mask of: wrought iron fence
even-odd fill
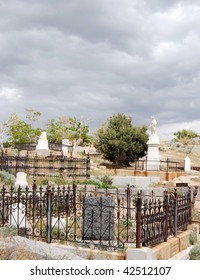
[[[172,171],[183,171],[184,169],[184,161],[180,161],[174,160],[168,158],[165,160],[161,160],[160,163],[160,170],[163,171],[169,172]],[[130,168],[132,168],[135,170],[147,170],[147,158],[145,159],[137,159],[133,161],[131,159],[127,159],[126,162],[129,163],[130,163]]]
[[[139,248],[142,246],[150,246],[166,240],[170,236],[176,235],[179,230],[184,230],[191,221],[191,191],[189,190],[180,196],[175,192],[170,194],[165,192],[163,197],[143,197],[141,192],[137,194],[129,187],[125,189],[105,190],[103,191],[91,186],[78,186],[74,184],[71,186],[59,186],[51,187],[37,186],[35,184],[31,187],[26,187],[25,189],[10,187],[0,187],[0,228],[9,225],[14,226],[17,230],[19,234],[45,240],[50,243],[53,240],[60,240],[71,242],[81,243],[88,247],[92,244],[98,247],[123,248],[129,243]]]
[[[77,158],[55,155],[50,154],[49,156],[45,157],[37,156],[37,154],[34,156],[30,156],[28,153],[24,156],[20,155],[19,154],[15,156],[9,155],[5,152],[1,152],[0,157],[0,170],[4,170],[9,172],[12,174],[16,175],[17,172],[24,172],[35,177],[38,176],[52,177],[56,177],[60,176],[66,178],[66,177],[77,178],[81,177],[86,178],[90,178],[90,159],[88,155],[86,158]]]
[[[162,201],[160,198],[158,200],[152,199],[148,200],[146,199],[138,210],[140,212],[140,216],[141,234],[141,242],[143,246],[153,245],[157,243],[162,241],[166,241],[169,236],[176,236],[178,231],[186,229],[187,225],[191,223],[191,193],[190,189],[186,192],[180,195],[177,194],[176,188],[174,192],[169,194],[166,190]]]
[[[36,149],[37,144],[35,143],[31,143],[29,144],[15,144],[14,147],[16,149],[19,151],[25,150],[26,151],[35,151]],[[56,151],[62,151],[62,147],[63,147],[62,143],[48,143],[49,150]]]
[[[184,160],[180,161],[182,160],[177,161],[179,160],[174,160],[167,158],[166,160],[162,160],[160,161],[161,165],[161,170],[169,172],[170,171],[183,171],[184,169]]]
[[[130,190],[126,191],[122,196],[117,190],[114,195],[106,191],[105,197],[111,200],[112,204],[107,203],[100,192],[95,188],[87,187],[79,188],[74,183],[73,186],[53,187],[37,187],[35,184],[32,188],[27,187],[23,191],[19,186],[18,190],[12,187],[3,187],[0,190],[0,227],[4,226],[8,224],[15,226],[19,233],[23,230],[25,236],[44,239],[48,242],[55,240],[61,240],[71,242],[83,243],[88,246],[92,243],[96,246],[104,247],[107,246],[115,248],[123,247],[125,243],[136,243],[135,224],[135,202],[130,199]],[[87,201],[87,199],[95,199],[92,201]]]

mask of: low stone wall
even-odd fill
[[[113,171],[115,176],[141,176],[146,177],[144,176],[151,177],[159,177],[162,182],[162,180],[166,181],[170,181],[173,180],[173,179],[178,177],[183,176],[187,173],[183,172],[172,172],[158,171],[154,171],[136,170],[118,169],[114,169]]]
[[[182,232],[175,237],[170,238],[166,241],[168,242],[163,242],[160,244],[152,248],[148,248],[144,247],[140,249],[132,248],[127,249],[126,254],[126,259],[129,260],[167,260],[173,257],[190,246],[190,233],[192,229],[191,225],[191,229],[185,230],[187,231]]]
[[[27,239],[19,236],[15,236],[6,238],[0,238],[0,259],[47,259],[78,260],[82,259],[93,260],[157,260],[180,259],[178,256],[182,253],[181,259],[187,259],[188,253],[190,248],[190,235],[191,231],[196,231],[198,242],[200,239],[200,222],[195,222],[187,228],[189,229],[180,233],[175,237],[169,238],[167,242],[163,242],[160,244],[152,248],[144,247],[140,248],[140,249],[129,247],[126,251],[118,252],[102,250],[98,250],[94,248],[85,248],[77,246],[69,246],[67,243],[65,244],[54,243],[48,244],[44,242]],[[187,253],[184,256],[184,251]]]
[[[118,253],[120,252],[115,252],[102,250],[92,249],[79,248],[81,256],[85,257],[84,258],[84,259],[91,260],[125,260],[126,258],[126,253],[124,252]]]
[[[154,184],[158,184],[160,182],[160,178],[158,177],[153,176],[147,177],[149,176],[144,177],[140,176],[114,176],[112,177],[113,181],[113,185],[116,186],[123,187],[127,187],[128,183],[129,185],[133,185],[137,187],[143,188],[147,188]]]
[[[47,243],[40,241],[38,241],[19,236],[13,236],[11,237],[6,237],[0,238],[0,260],[45,260],[106,260],[125,260],[125,256],[126,256],[125,252],[115,252],[103,250],[99,250],[92,248],[87,248],[76,246],[71,246],[67,244],[53,243]]]
[[[144,176],[110,176],[112,179],[112,184],[113,186],[122,187],[127,187],[127,185],[133,185],[140,188],[147,188],[155,184],[157,184],[160,182],[160,178],[159,177],[151,176],[147,177],[149,176],[142,177]],[[96,177],[95,176],[91,176],[91,180],[96,179]]]

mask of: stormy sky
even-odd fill
[[[132,117],[134,125],[149,125],[152,116],[156,117],[158,124],[158,133],[161,139],[167,139],[173,136],[174,132],[185,128],[200,133],[200,23],[200,1],[190,0],[180,1],[174,0],[35,0],[0,0],[0,122],[5,121],[11,113],[16,112],[21,118],[25,118],[25,110],[30,108],[41,112],[40,125],[45,124],[48,119],[63,116],[76,117],[88,123],[91,131],[101,126],[102,122],[106,120],[115,113],[122,112]]]

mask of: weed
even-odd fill
[[[0,172],[0,177],[3,182],[7,185],[13,185],[15,182],[15,176],[4,170],[3,170],[1,171]]]
[[[189,254],[189,259],[192,260],[200,260],[200,244],[195,245],[190,251]]]
[[[5,226],[1,228],[0,229],[0,237],[6,237],[10,236],[9,237],[17,235],[17,229],[10,226]]]
[[[197,243],[197,235],[195,231],[191,231],[190,233],[189,240],[190,244],[193,245],[196,243]]]

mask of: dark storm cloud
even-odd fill
[[[0,80],[1,120],[5,120],[12,111],[23,115],[27,107],[42,111],[43,124],[49,118],[55,118],[62,115],[75,116],[88,120],[92,128],[99,127],[108,117],[117,112],[122,112],[133,117],[135,125],[148,124],[152,115],[156,117],[163,135],[162,126],[170,132],[171,127],[181,129],[185,123],[197,124],[199,120],[199,107],[200,103],[199,94],[200,76],[199,65],[200,33],[199,29],[200,21],[200,1],[116,0],[57,0],[32,1],[26,0],[0,0]]]

